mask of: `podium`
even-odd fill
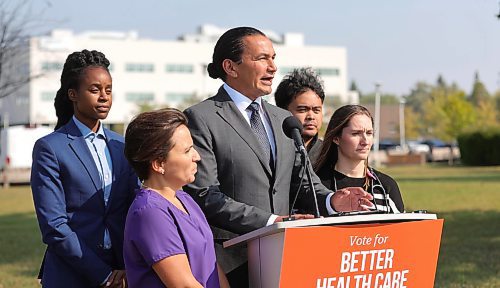
[[[399,214],[380,214],[340,216],[275,223],[224,242],[222,246],[227,247],[247,243],[250,287],[274,288],[279,287],[347,288],[354,287],[378,287],[382,288],[411,287],[433,287],[443,224],[443,219],[437,219],[436,214],[403,213]]]

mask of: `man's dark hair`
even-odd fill
[[[168,154],[175,144],[172,140],[172,136],[177,128],[182,125],[187,125],[187,119],[185,115],[177,109],[170,108],[163,109],[141,113],[134,118],[127,127],[126,132],[124,153],[131,166],[135,171],[137,175],[142,181],[148,179],[151,163],[156,160],[163,161],[167,159]]]
[[[86,68],[91,67],[103,67],[109,73],[108,67],[110,63],[103,53],[94,50],[90,51],[86,50],[82,50],[81,52],[73,52],[68,56],[64,65],[60,80],[61,84],[60,88],[57,92],[54,102],[54,106],[56,111],[56,115],[58,119],[55,129],[56,130],[67,123],[70,120],[74,113],[73,108],[73,102],[69,99],[68,92],[69,89],[78,89],[81,78]]]
[[[243,38],[247,36],[258,35],[266,36],[264,33],[255,28],[249,27],[236,27],[225,32],[218,40],[214,48],[212,59],[212,63],[208,63],[207,69],[209,76],[214,79],[221,78],[224,82],[226,78],[226,74],[222,66],[222,64],[225,59],[229,59],[237,63],[241,61],[241,56],[244,50]]]
[[[278,86],[275,95],[275,100],[277,106],[284,109],[288,109],[289,104],[300,94],[310,90],[316,93],[320,98],[322,103],[324,102],[325,94],[323,88],[323,82],[318,75],[314,72],[312,68],[301,68],[299,69],[295,69],[289,74],[285,76]]]

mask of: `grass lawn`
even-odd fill
[[[435,287],[500,287],[500,167],[459,167],[437,166],[423,167],[416,166],[412,167],[395,167],[382,170],[395,178],[400,186],[407,211],[424,209],[437,214],[439,218],[445,219],[441,245],[436,276]]]
[[[0,288],[41,287],[35,278],[37,274],[41,259],[46,247],[42,244],[39,230],[34,211],[33,203],[29,186],[18,186],[7,189],[0,188]]]
[[[500,167],[481,167],[477,168],[437,166],[410,166],[380,169],[396,179],[402,192],[407,211],[425,209],[436,214],[445,221],[436,277],[435,287],[500,287]],[[0,288],[23,287],[40,287],[35,279],[44,250],[35,216],[29,187],[22,186],[8,189],[0,189]]]

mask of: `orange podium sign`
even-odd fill
[[[248,242],[249,263],[250,287],[357,288],[374,288],[433,287],[438,257],[443,221],[437,219],[435,214],[422,214],[404,213],[402,214],[384,214],[336,217],[294,221],[266,227],[231,240],[226,246]]]

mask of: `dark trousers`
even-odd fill
[[[238,267],[228,273],[227,274],[228,281],[230,285],[231,288],[248,288],[249,286],[248,264],[248,262],[245,262],[245,263]]]

